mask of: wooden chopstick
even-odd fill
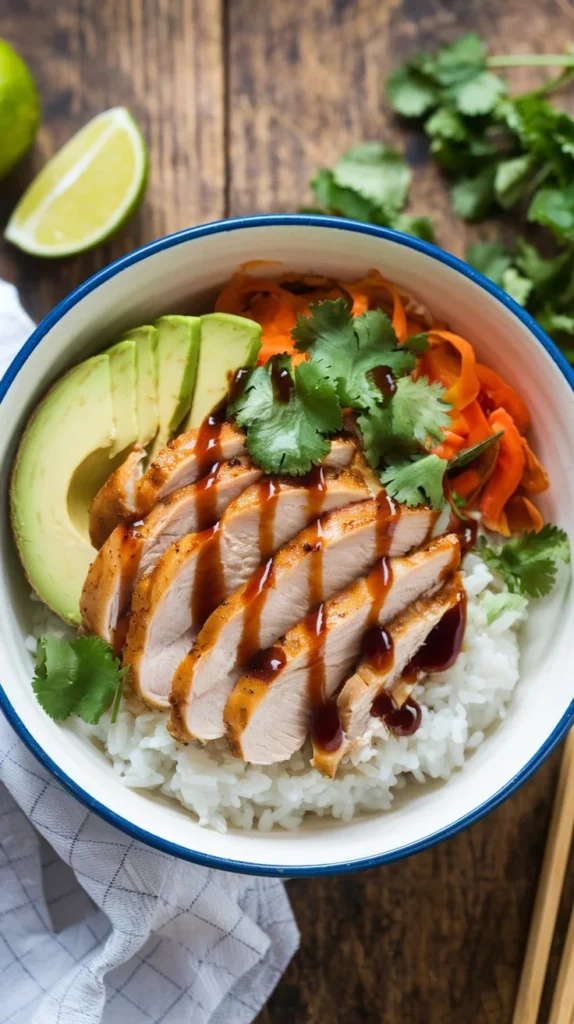
[[[532,917],[529,937],[513,1017],[513,1024],[536,1024],[547,967],[574,826],[574,728],[567,737],[564,748],[543,863]],[[557,984],[555,1000],[560,999],[561,1013],[569,997],[572,1001],[568,1004],[571,1012],[566,1016],[552,1018],[552,1024],[574,1024],[571,1020],[574,998],[572,994],[574,958],[574,920],[571,918],[559,980],[563,976],[562,988]]]
[[[570,919],[567,935],[552,1003],[548,1024],[571,1024],[574,1014],[574,907]]]

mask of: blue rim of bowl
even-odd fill
[[[161,251],[201,237],[246,228],[286,226],[304,226],[362,234],[385,239],[422,253],[462,274],[507,307],[531,333],[547,352],[574,392],[574,371],[556,346],[530,315],[494,283],[456,257],[429,243],[393,230],[344,219],[302,214],[281,214],[230,219],[183,230],[150,243],[119,259],[94,275],[63,299],[38,326],[13,360],[0,381],[0,403],[30,355],[46,335],[67,312],[100,285],[129,267]],[[110,824],[131,837],[166,854],[216,869],[263,876],[298,877],[338,874],[376,867],[420,852],[455,835],[483,817],[511,796],[528,779],[564,738],[574,719],[574,699],[547,739],[522,769],[497,792],[472,811],[444,828],[404,847],[398,847],[381,855],[345,862],[314,865],[265,865],[228,859],[201,853],[171,842],[144,830],[107,808],[79,786],[44,752],[15,711],[4,690],[0,684],[0,706],[15,731],[34,755],[68,792]]]

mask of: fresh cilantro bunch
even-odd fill
[[[523,533],[506,541],[499,549],[492,548],[484,537],[480,538],[477,547],[481,556],[490,568],[501,575],[511,593],[518,594],[529,597],[539,597],[547,595],[555,584],[557,572],[557,560],[570,563],[570,545],[565,531],[552,524],[546,524],[537,534],[533,531]]]
[[[395,148],[374,141],[362,143],[351,148],[342,156],[332,169],[320,169],[310,184],[319,207],[309,212],[335,215],[397,229],[433,242],[432,224],[428,218],[405,215],[403,211],[406,204],[412,176],[411,172],[403,157]]]
[[[32,685],[38,701],[49,716],[58,721],[65,719],[71,714],[76,714],[89,724],[96,724],[104,712],[113,704],[112,721],[116,718],[122,691],[122,680],[127,670],[121,668],[109,645],[99,638],[92,636],[81,636],[73,640],[60,638],[54,634],[47,634],[39,640],[36,658],[36,669]]]

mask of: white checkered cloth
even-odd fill
[[[0,1023],[5,1024],[210,1024],[249,1024],[265,1003],[298,946],[299,936],[283,884],[277,880],[228,874],[183,862],[128,838],[85,809],[51,777],[0,716]],[[33,327],[12,287],[0,281],[0,375]]]

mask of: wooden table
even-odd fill
[[[141,124],[150,146],[151,174],[145,202],[136,218],[110,244],[73,260],[40,263],[0,244],[0,274],[16,283],[31,314],[38,318],[91,273],[143,242],[184,227],[228,215],[293,210],[309,199],[306,184],[316,166],[332,163],[351,142],[380,138],[404,145],[415,172],[411,208],[434,216],[443,245],[461,254],[467,230],[451,216],[441,179],[425,161],[424,147],[393,120],[381,94],[385,74],[416,47],[426,47],[470,28],[479,29],[496,51],[560,50],[574,34],[574,8],[568,0],[504,0],[190,0],[0,0],[0,30],[28,59],[43,95],[44,118],[33,154],[0,187],[0,218],[4,219],[35,169],[94,114],[115,104],[128,104]],[[557,755],[514,797],[486,819],[440,847],[388,867],[340,878],[291,882],[289,890],[302,934],[301,949],[259,1019],[259,1024],[299,1024],[330,1021],[395,1024],[502,1024],[510,1021],[551,804]],[[514,73],[517,89],[531,80]]]

